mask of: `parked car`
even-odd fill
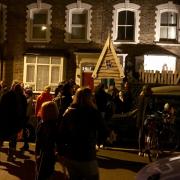
[[[180,130],[180,86],[162,86],[158,87],[154,87],[152,88],[154,99],[155,97],[155,102],[157,111],[163,111],[164,107],[165,104],[168,103],[172,105],[175,111],[175,117],[176,115],[175,122],[177,131],[179,128]]]
[[[162,158],[149,164],[144,167],[137,173],[136,180],[179,180],[180,178],[180,170],[179,172],[180,166],[180,155],[175,155],[169,154],[169,156],[167,157]],[[153,94],[154,99],[155,97],[156,106],[157,110],[163,110],[165,102],[170,104],[174,107],[176,115],[176,119],[175,124],[177,131],[178,132],[179,132],[180,124],[180,86],[163,86],[159,87],[154,87],[152,88]],[[178,149],[179,151],[179,146]]]
[[[137,173],[136,180],[179,180],[180,178],[180,170],[179,172],[180,166],[180,155],[176,155],[174,156],[163,158],[157,161],[151,163],[147,165],[143,168]]]

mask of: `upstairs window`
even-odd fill
[[[180,15],[179,11],[180,7],[180,5],[175,4],[171,1],[170,1],[167,3],[156,6],[157,9],[156,14],[156,22],[155,27],[156,25],[155,33],[156,31],[155,37],[155,41],[161,43],[179,43],[180,41],[180,30],[179,32],[180,26],[179,20]]]
[[[171,12],[165,12],[161,14],[161,19],[160,34],[160,40],[176,40],[177,38],[177,13]]]
[[[5,27],[6,21],[6,6],[2,4],[0,4],[0,43],[3,43],[5,39],[6,25]]]
[[[129,0],[125,0],[125,3],[121,3],[114,5],[113,16],[113,28],[112,26],[113,38],[114,44],[125,43],[138,43],[139,41],[139,36],[140,28],[139,30],[140,22],[140,15],[139,17],[140,11],[140,6],[133,3],[130,3]]]
[[[118,25],[117,40],[125,40],[134,41],[134,12],[128,11],[121,11],[120,13],[119,11],[118,18]]]
[[[80,40],[86,39],[87,25],[86,27],[87,23],[87,12],[84,12],[80,13],[72,13],[72,19],[71,34],[71,39],[82,39]]]
[[[65,32],[66,30],[65,37],[65,42],[72,43],[87,43],[90,41],[91,23],[91,5],[85,3],[81,3],[81,1],[77,1],[77,3],[73,3],[66,6],[67,10],[66,19],[66,23]]]
[[[27,41],[40,42],[49,42],[50,40],[50,28],[51,23],[50,19],[50,8],[51,6],[47,4],[42,3],[41,7],[35,7],[36,3],[32,4],[33,5],[28,6],[28,14],[27,31]]]
[[[42,10],[38,12],[35,12],[32,20],[32,39],[46,39],[47,33],[48,24],[47,26],[48,19],[48,14],[47,10]]]

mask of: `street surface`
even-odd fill
[[[146,157],[139,157],[137,154],[137,150],[133,149],[118,149],[111,150],[113,149],[100,149],[97,156],[100,168],[100,180],[131,180],[135,179],[135,177],[138,171],[147,164],[149,163],[148,158]],[[34,150],[35,146],[34,143],[30,144],[30,150],[24,153],[25,154],[20,153],[19,149],[22,145],[21,141],[18,143],[16,156],[17,156],[16,160],[13,162],[7,162],[8,142],[5,142],[4,145],[1,150],[0,155],[0,180],[34,180],[34,167],[35,163],[34,156]],[[59,161],[56,165],[55,179],[63,180],[62,175],[63,177],[63,169]]]

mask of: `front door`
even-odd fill
[[[92,77],[92,72],[82,72],[82,86],[86,86],[87,88],[87,86],[91,88],[92,90],[94,87],[94,81]]]

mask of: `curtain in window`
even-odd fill
[[[47,65],[38,65],[37,68],[37,76],[36,85],[36,89],[37,91],[41,91],[43,90],[45,86],[49,85],[49,66]]]

